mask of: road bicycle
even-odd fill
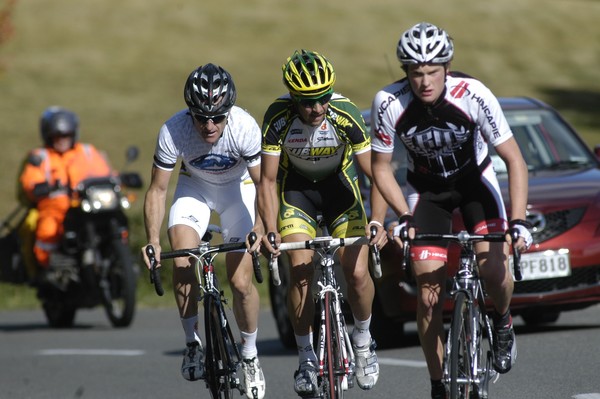
[[[198,247],[161,253],[161,259],[170,259],[180,257],[189,257],[194,259],[193,264],[200,291],[199,301],[203,302],[204,310],[204,327],[205,331],[204,364],[205,373],[203,377],[213,399],[228,399],[233,398],[236,391],[243,395],[246,391],[246,387],[241,383],[238,375],[241,371],[242,359],[238,344],[234,339],[225,309],[227,302],[223,292],[220,288],[213,262],[217,254],[246,248],[246,243],[226,243],[218,245],[211,245],[212,233],[222,233],[217,225],[209,225],[207,231]],[[153,284],[158,295],[162,296],[164,292],[153,246],[148,246],[146,251],[151,265],[150,280]],[[257,282],[262,283],[263,279],[257,252],[252,253],[254,273]],[[252,245],[257,240],[256,233],[250,233],[249,240]]]
[[[493,233],[481,235],[461,231],[455,234],[436,234],[432,233],[416,234],[413,239],[408,239],[407,234],[402,237],[404,248],[403,268],[409,269],[410,242],[427,240],[432,241],[444,240],[459,243],[461,250],[457,270],[452,280],[452,288],[450,292],[453,302],[453,310],[444,350],[442,380],[451,399],[487,399],[489,382],[500,377],[493,367],[494,350],[492,328],[489,316],[486,311],[485,290],[479,277],[474,244],[479,241],[498,242],[506,241],[506,233]],[[515,246],[519,232],[511,230],[514,274],[516,281],[521,280],[520,253]]]
[[[369,238],[365,237],[334,238],[328,235],[327,227],[319,220],[322,236],[317,237],[306,241],[281,243],[277,248],[281,251],[304,249],[313,249],[316,255],[314,264],[319,267],[320,275],[317,281],[318,291],[315,296],[317,321],[316,331],[318,331],[316,351],[318,362],[318,397],[326,399],[343,398],[344,391],[354,386],[354,377],[355,357],[345,319],[342,310],[343,296],[334,271],[335,255],[340,247],[355,245],[369,245]],[[280,285],[277,258],[271,258],[269,264],[274,284]],[[378,247],[372,246],[372,255],[375,276],[381,276]],[[275,247],[275,237],[274,233],[269,233],[268,238],[271,244]],[[371,232],[373,238],[376,233],[376,228],[372,227]]]

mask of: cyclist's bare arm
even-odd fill
[[[273,155],[267,155],[263,154],[261,160],[261,175],[258,193],[258,209],[264,225],[266,235],[263,237],[262,244],[266,250],[276,256],[279,256],[279,251],[273,247],[269,241],[267,235],[271,232],[276,234],[275,242],[280,243],[281,239],[277,231],[277,217],[279,206],[279,200],[277,190],[277,184],[276,179],[279,166],[279,156]]]
[[[259,249],[262,237],[264,234],[264,228],[263,224],[262,219],[258,210],[258,192],[260,185],[260,177],[261,169],[260,164],[253,167],[249,167],[248,171],[253,183],[255,186],[257,191],[257,195],[255,201],[255,222],[252,231],[256,233],[257,239],[252,245],[248,240],[248,252],[253,252]]]
[[[509,182],[509,193],[511,208],[511,220],[517,219],[526,220],[526,210],[528,191],[528,172],[527,165],[522,156],[516,141],[514,137],[507,140],[501,144],[495,147],[496,151],[505,163],[507,167]],[[526,247],[523,238],[518,238],[517,247],[520,251],[525,251]]]
[[[384,198],[380,192],[376,184],[374,184],[371,163],[373,151],[368,151],[356,155],[356,159],[359,166],[364,173],[369,179],[371,183],[370,197],[371,209],[371,214],[368,225],[365,228],[365,233],[369,238],[371,235],[370,227],[373,226],[377,227],[377,232],[374,239],[371,240],[371,243],[381,248],[387,243],[387,235],[384,226],[383,227],[388,206]]]
[[[161,251],[160,242],[160,231],[165,213],[166,199],[170,177],[172,172],[163,170],[153,166],[152,171],[151,181],[145,196],[144,207],[144,218],[146,235],[148,244],[142,248],[142,256],[148,269],[150,269],[151,265],[147,255],[146,249],[148,245],[154,246],[154,255],[160,268],[160,255]]]
[[[385,200],[399,217],[408,213],[410,210],[400,187],[395,178],[391,165],[392,157],[392,153],[385,153],[373,151],[372,160],[372,167],[374,180],[382,195]],[[397,237],[394,237],[394,241],[401,246],[403,245],[401,240]]]

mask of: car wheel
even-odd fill
[[[274,285],[271,278],[269,284],[269,292],[271,303],[273,317],[274,317],[280,340],[284,347],[292,349],[296,347],[295,335],[288,315],[287,298],[288,300],[289,272],[289,259],[287,255],[283,254],[278,258],[279,272],[281,283],[279,286]]]
[[[529,326],[535,326],[545,324],[553,323],[557,321],[560,315],[560,311],[552,309],[532,309],[524,312],[520,314],[525,323]]]

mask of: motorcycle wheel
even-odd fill
[[[76,311],[76,307],[58,300],[45,300],[42,305],[45,314],[49,325],[53,328],[65,328],[73,326]]]
[[[103,302],[107,315],[113,327],[128,327],[133,319],[135,307],[136,283],[132,255],[128,246],[119,239],[114,239],[111,244],[110,253],[106,254],[107,258],[111,261],[106,278],[102,284]]]

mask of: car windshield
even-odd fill
[[[584,144],[580,141],[566,124],[551,111],[540,109],[529,109],[527,110],[505,110],[504,113],[516,139],[530,171],[534,172],[544,170],[568,169],[586,167],[596,164]],[[496,172],[500,174],[506,174],[507,170],[505,165],[490,145],[490,151]]]

